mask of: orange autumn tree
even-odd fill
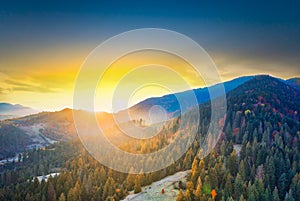
[[[211,195],[214,200],[217,195],[217,193],[215,189],[212,189],[211,194]]]

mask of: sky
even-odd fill
[[[134,29],[147,28],[160,28],[172,30],[183,34],[194,40],[206,50],[217,66],[221,79],[225,81],[244,75],[263,74],[268,74],[285,79],[296,77],[300,77],[300,3],[296,1],[287,3],[274,1],[263,3],[259,1],[229,3],[225,2],[201,1],[104,1],[9,1],[0,0],[0,102],[20,104],[43,110],[58,110],[68,107],[72,108],[74,82],[82,64],[91,51],[107,39],[123,32]],[[155,86],[156,87],[146,87],[132,96],[127,102],[131,105],[150,96],[159,96],[170,92],[164,88]],[[97,105],[97,110],[110,111],[109,101]],[[188,78],[193,88],[202,87],[204,82],[193,82],[192,74]],[[178,85],[173,78],[165,77],[171,81],[165,84],[172,86]],[[124,63],[116,67],[112,75],[118,77],[118,69],[125,65]],[[170,56],[165,56],[165,60],[177,60]],[[175,92],[185,89],[174,87]],[[137,76],[142,81],[145,76]],[[184,72],[186,68],[182,67],[180,72]],[[179,61],[173,65],[180,65]],[[132,84],[137,83],[133,79]]]

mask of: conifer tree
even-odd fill
[[[140,193],[142,190],[140,180],[140,176],[138,175],[136,175],[134,189],[134,193],[137,194],[135,193]]]
[[[179,193],[178,193],[176,201],[185,201],[184,195],[182,189],[180,189]]]

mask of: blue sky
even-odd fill
[[[223,79],[228,80],[242,75],[264,73],[283,78],[300,77],[300,3],[296,1],[285,2],[273,1],[268,2],[254,1],[249,2],[203,1],[88,1],[5,1],[1,0],[0,8],[0,82],[4,83],[0,90],[0,97],[3,101],[18,102],[25,92],[30,92],[30,88],[37,89],[47,88],[47,93],[51,93],[61,86],[71,87],[74,78],[62,79],[58,74],[71,74],[75,77],[76,72],[89,52],[106,39],[122,32],[139,28],[162,28],[176,31],[188,36],[197,42],[208,52],[215,62]],[[24,86],[31,86],[22,91],[10,84],[20,80],[24,81]],[[26,101],[26,105],[34,105],[34,102]],[[23,93],[18,97],[17,93]]]

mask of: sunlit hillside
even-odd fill
[[[83,124],[89,124],[88,120],[95,117],[93,113],[67,109],[57,112],[46,112],[17,119],[1,122],[1,137],[2,157],[12,157],[15,153],[20,153],[14,162],[3,161],[1,168],[4,172],[0,180],[2,188],[0,192],[1,199],[21,200],[24,196],[34,200],[49,196],[64,197],[68,200],[97,199],[103,200],[113,197],[117,200],[125,198],[128,194],[141,192],[141,186],[146,186],[167,176],[177,172],[191,169],[191,173],[181,180],[174,180],[171,188],[165,186],[166,190],[177,192],[178,196],[169,199],[182,199],[203,200],[210,199],[212,191],[216,192],[215,199],[219,200],[231,198],[235,199],[258,200],[268,200],[272,197],[283,199],[288,196],[297,197],[299,173],[298,147],[300,125],[298,112],[300,95],[299,91],[279,79],[268,76],[256,76],[227,93],[227,109],[226,117],[218,116],[218,122],[211,124],[217,128],[223,125],[218,141],[214,141],[206,134],[210,123],[210,101],[198,105],[201,117],[196,137],[188,150],[179,160],[175,160],[180,151],[189,140],[193,129],[186,132],[181,125],[186,123],[189,128],[195,127],[195,109],[191,108],[180,116],[171,118],[165,122],[146,125],[142,120],[133,120],[115,126],[112,114],[102,113],[97,114],[98,119],[104,126],[103,130],[106,137],[119,148],[129,153],[142,154],[151,153],[164,148],[171,144],[174,148],[167,157],[174,157],[175,163],[165,169],[150,173],[138,175],[121,173],[108,169],[93,158],[100,152],[103,159],[108,152],[97,148],[101,143],[95,129],[89,127],[90,135],[80,136],[89,150],[95,150],[91,156],[79,141],[73,121],[73,112],[78,113]],[[136,127],[144,130],[142,137],[156,133],[154,137],[139,140],[126,135],[122,129],[129,131],[134,131]],[[120,164],[129,169],[134,166],[128,158],[119,158],[117,156],[113,158],[108,158],[112,164]],[[145,167],[154,166],[170,158],[147,158],[143,163]],[[61,174],[40,183],[34,179],[36,176],[48,174],[55,171]],[[203,158],[203,153],[210,148],[214,148],[209,155]],[[37,146],[38,138],[45,140],[38,143],[42,146]],[[28,145],[36,145],[33,149],[28,149]],[[156,199],[163,198],[161,193]],[[35,127],[39,127],[37,131],[33,132]],[[31,188],[37,189],[31,192]],[[11,133],[8,137],[7,132]]]

